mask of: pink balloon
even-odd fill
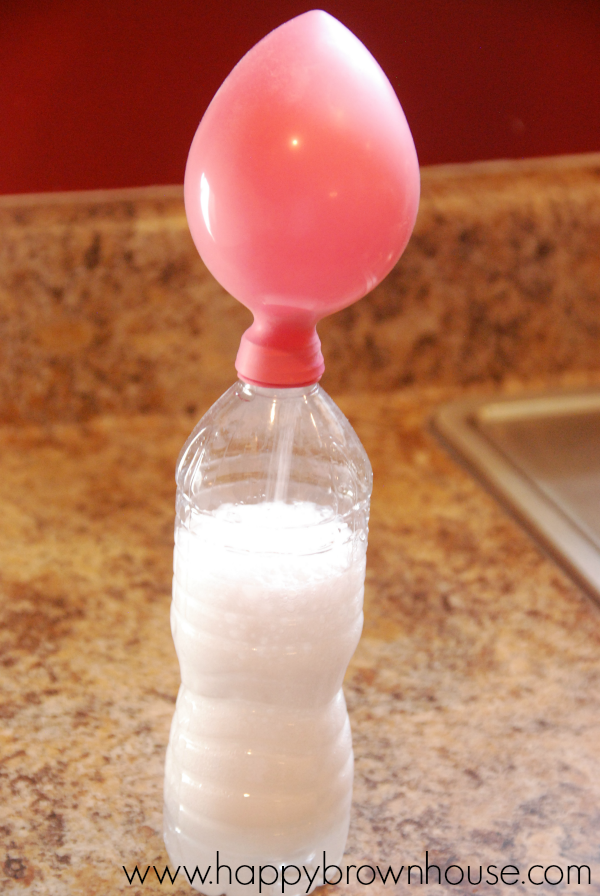
[[[314,324],[321,318],[352,303],[370,291],[392,269],[405,247],[413,228],[419,201],[419,169],[414,143],[401,106],[385,74],[368,50],[345,26],[324,11],[315,10],[300,15],[271,32],[244,56],[221,86],[204,115],[192,142],[185,175],[185,205],[192,237],[206,265],[220,283],[254,313],[255,323],[244,335],[236,363],[241,378],[264,385],[299,385],[318,380],[324,366]]]

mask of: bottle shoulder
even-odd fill
[[[182,491],[191,496],[219,487],[222,492],[235,494],[238,503],[256,503],[262,500],[309,500],[326,501],[338,511],[370,499],[372,485],[372,472],[370,462],[358,436],[345,416],[326,392],[319,385],[290,389],[268,389],[237,382],[203,416],[184,445],[177,464],[177,484]]]

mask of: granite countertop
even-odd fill
[[[561,892],[600,893],[600,610],[546,557],[487,493],[443,452],[428,427],[435,406],[469,392],[513,391],[545,384],[600,383],[600,361],[591,349],[599,328],[597,234],[600,160],[596,157],[553,166],[476,167],[425,174],[423,215],[407,265],[429,315],[426,323],[415,314],[416,293],[403,292],[407,269],[399,267],[361,311],[323,333],[325,353],[333,354],[328,389],[359,433],[373,464],[375,479],[369,545],[364,634],[348,672],[345,686],[357,765],[347,864],[424,865],[426,849],[431,863],[482,866],[590,865],[592,885],[559,888]],[[186,883],[160,884],[152,871],[143,885],[129,886],[121,866],[164,869],[167,859],[161,835],[163,761],[179,678],[169,625],[175,462],[179,449],[209,400],[231,381],[232,347],[245,320],[228,306],[222,322],[212,308],[220,291],[194,259],[180,223],[180,198],[175,189],[115,196],[6,199],[0,207],[8,237],[0,257],[0,324],[4,327],[0,413],[0,811],[2,892],[38,895],[191,892]],[[452,251],[470,243],[464,291],[459,289]],[[571,257],[554,234],[553,251],[539,248],[550,237],[549,208],[555,228],[570,234]],[[492,285],[473,310],[476,276]],[[186,344],[187,356],[167,373],[159,369]],[[405,332],[394,357],[389,327]],[[203,365],[222,357],[209,380],[202,380]],[[511,205],[528,207],[526,230]],[[453,313],[443,321],[439,311],[447,300]],[[452,892],[475,893],[472,886],[457,885]],[[536,886],[518,884],[519,892],[537,892]],[[210,337],[213,322],[223,344]],[[363,891],[354,883],[339,892]],[[489,250],[487,232],[499,246]]]

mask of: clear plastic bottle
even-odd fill
[[[372,472],[367,455],[348,421],[321,387],[268,388],[237,382],[211,408],[191,434],[178,460],[172,627],[182,678],[166,759],[164,836],[171,861],[188,869],[214,867],[217,850],[221,866],[297,865],[312,874],[326,850],[328,864],[341,862],[349,825],[353,772],[351,733],[342,688],[344,673],[360,637]],[[229,879],[225,871],[219,882],[194,883],[203,893],[253,896],[259,888]],[[304,875],[297,887],[285,885],[287,896],[308,892]],[[271,888],[262,886],[262,893],[281,892],[280,880]]]

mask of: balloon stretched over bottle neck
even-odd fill
[[[273,313],[265,314],[258,311],[251,327],[243,334],[236,360],[236,369],[243,380],[262,386],[302,386],[318,382],[324,372],[324,361],[315,321],[307,321],[303,315],[297,316],[293,313]]]
[[[415,222],[419,195],[418,161],[407,121],[391,85],[372,55],[348,29],[325,12],[313,9],[276,28],[246,54],[223,83],[201,121],[191,147],[185,174],[185,205],[192,236],[205,263],[221,285],[253,312],[255,322],[243,336],[235,365],[241,378],[258,385],[294,387],[317,381],[325,368],[315,325],[322,318],[359,300],[387,275],[403,252]]]

